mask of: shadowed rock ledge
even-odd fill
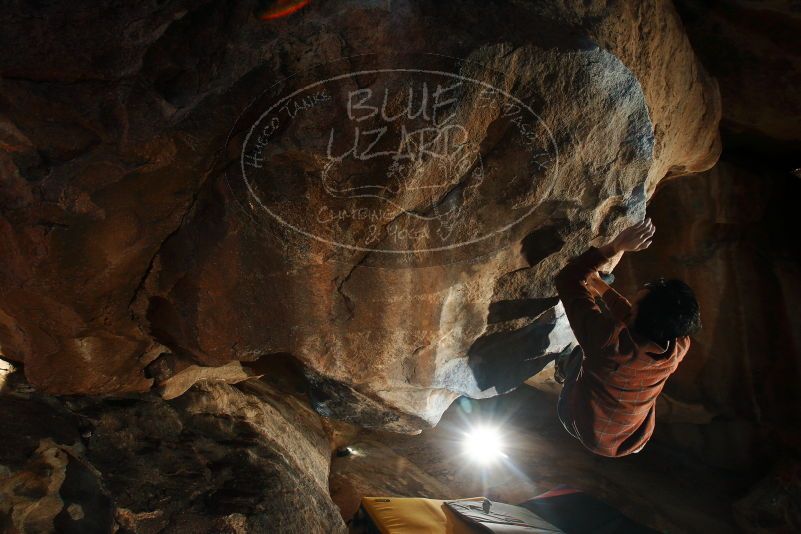
[[[238,388],[224,384],[199,385],[173,402],[151,394],[103,400],[86,397],[55,398],[36,392],[8,365],[0,372],[0,424],[4,430],[0,452],[0,529],[4,532],[52,532],[72,533],[139,532],[211,533],[230,532],[345,532],[344,524],[328,493],[329,442],[319,417],[304,403],[259,381]]]

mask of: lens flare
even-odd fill
[[[474,428],[466,434],[463,443],[463,450],[465,455],[475,462],[480,464],[487,465],[507,456],[503,453],[503,440],[500,431],[496,428],[485,426],[480,426]]]
[[[306,6],[310,3],[310,0],[274,0],[270,2],[267,2],[267,6],[260,10],[259,18],[263,20],[273,20],[285,17],[292,14]]]

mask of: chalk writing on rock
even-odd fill
[[[452,62],[449,69],[394,67],[384,60],[378,68],[352,69],[353,64],[330,64],[283,82],[243,114],[246,129],[235,180],[253,220],[282,225],[300,237],[334,248],[389,257],[405,256],[407,266],[424,258],[426,263],[466,259],[502,247],[512,228],[535,210],[555,173],[558,159],[551,131],[524,100],[513,95],[514,73],[498,73],[469,61]],[[505,90],[493,85],[501,78]]]

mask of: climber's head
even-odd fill
[[[632,316],[630,324],[637,333],[663,346],[673,339],[693,334],[699,330],[701,326],[699,306],[692,289],[682,281],[674,279],[666,280],[662,278],[646,284],[636,295],[632,304]]]

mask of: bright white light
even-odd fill
[[[500,432],[496,428],[481,426],[472,429],[466,436],[463,443],[464,452],[472,461],[483,464],[488,464],[506,456],[503,451],[503,444]]]

